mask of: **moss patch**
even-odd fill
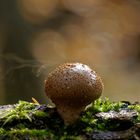
[[[108,98],[102,99],[101,98],[87,106],[87,108],[81,114],[81,115],[75,124],[67,126],[64,123],[64,122],[57,112],[57,108],[48,108],[47,105],[40,105],[36,103],[32,103],[24,101],[20,101],[16,104],[8,108],[8,106],[2,106],[2,108],[0,108],[0,139],[26,139],[39,139],[44,140],[48,139],[57,140],[83,140],[95,131],[113,131],[121,128],[123,129],[127,129],[127,128],[123,128],[121,127],[125,124],[122,124],[127,122],[128,126],[127,125],[128,128],[136,123],[140,122],[140,104],[131,104],[128,102],[111,102]],[[123,115],[123,114],[119,113],[125,111],[123,118],[125,115],[126,119],[117,119],[118,115]],[[132,117],[127,118],[126,113],[131,113]],[[113,118],[109,117],[113,114],[115,117]],[[117,121],[113,124],[112,121]],[[108,118],[105,116],[106,114]],[[105,113],[103,114],[100,113]]]

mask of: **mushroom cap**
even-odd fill
[[[51,98],[52,102],[55,103],[55,104],[58,109],[58,110],[62,116],[62,118],[64,113],[66,116],[66,112],[72,113],[73,108],[74,110],[77,109],[77,114],[79,114],[84,107],[101,96],[103,85],[101,78],[97,75],[95,71],[92,70],[89,66],[79,63],[66,63],[64,64],[59,66],[53,71],[49,74],[46,80],[45,87],[45,91],[47,96]]]

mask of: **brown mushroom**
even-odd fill
[[[49,74],[46,80],[45,86],[45,90],[46,94],[52,101],[56,106],[59,113],[64,120],[66,124],[70,124],[77,120],[77,119],[86,106],[87,105],[101,96],[103,85],[101,78],[97,75],[95,71],[92,70],[89,66],[79,63],[67,63],[57,67],[56,69]]]

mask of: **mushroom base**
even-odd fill
[[[58,106],[57,104],[57,108],[58,112],[63,119],[65,124],[68,125],[68,124],[72,124],[79,118],[80,114],[82,111],[83,110],[85,110],[83,108],[79,107],[80,108],[74,107],[76,108],[68,106],[60,105]]]

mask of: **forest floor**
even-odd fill
[[[140,105],[138,102],[134,103],[131,103],[127,101],[116,102],[112,102],[106,98],[104,99],[100,98],[86,107],[85,111],[82,112],[78,120],[74,124],[70,125],[65,125],[63,120],[57,111],[57,108],[50,108],[44,104],[33,103],[24,101],[20,101],[17,103],[12,105],[8,105],[0,106],[0,140],[13,140],[11,139],[18,140],[94,140],[92,139],[98,140],[102,139],[106,140],[119,139],[124,140],[122,139],[139,140],[140,138]]]

